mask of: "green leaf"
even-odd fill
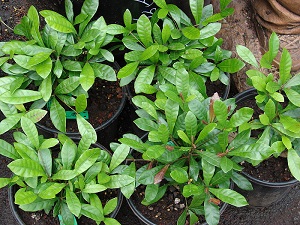
[[[45,172],[40,164],[33,160],[29,159],[18,159],[8,164],[9,169],[15,174],[19,176],[26,177],[31,177],[46,176]]]
[[[75,167],[74,167],[77,173],[81,174],[82,173],[88,169],[95,163],[98,158],[100,153],[100,149],[98,148],[93,148],[95,149],[90,149],[83,152],[75,163]]]
[[[253,188],[251,182],[246,178],[238,173],[234,172],[233,173],[231,178],[234,183],[240,188],[244,190],[253,190]]]
[[[4,156],[12,159],[15,160],[20,158],[20,156],[12,145],[4,140],[0,139],[0,154]]]
[[[103,212],[104,215],[108,215],[113,212],[116,208],[118,203],[118,198],[116,197],[111,199],[107,202],[106,203],[104,207]]]
[[[15,202],[13,203],[20,205],[29,204],[33,202],[37,199],[38,196],[32,191],[27,190],[26,192],[26,188],[20,188],[15,194]]]
[[[59,170],[57,173],[52,176],[52,179],[55,180],[70,180],[77,176],[78,175],[77,171],[71,170]]]
[[[199,1],[200,0],[190,0],[189,2],[191,11],[193,16],[194,16],[194,17],[196,24],[200,24],[204,2],[203,0]]]
[[[38,132],[36,127],[34,123],[29,119],[25,117],[22,117],[21,120],[21,125],[22,129],[28,138],[29,140],[36,149],[40,148],[39,147],[39,141]]]
[[[66,202],[68,207],[71,212],[72,213],[77,217],[79,217],[81,209],[81,203],[76,194],[68,188],[66,188]]]
[[[279,82],[282,82],[280,83],[285,84],[291,77],[292,59],[290,54],[287,49],[284,48],[282,51],[279,68],[279,75],[280,77]]]
[[[205,198],[204,205],[205,219],[208,224],[218,224],[220,219],[220,214],[219,207],[215,204],[206,199]]]
[[[158,145],[154,145],[149,147],[148,147],[146,152],[144,153],[146,154],[148,158],[152,159],[156,159],[160,157],[165,151],[166,149],[162,146]]]
[[[136,180],[132,177],[128,175],[113,175],[112,174],[111,179],[106,185],[106,187],[111,189],[114,188],[120,188],[130,184],[131,183],[135,181]]]
[[[86,185],[84,189],[82,191],[83,193],[87,193],[89,194],[94,193],[98,193],[103,191],[107,189],[107,187],[103,185],[99,184],[90,184]]]
[[[95,130],[90,123],[85,120],[80,114],[77,114],[76,117],[77,124],[78,126],[79,132],[81,135],[82,136],[86,136],[92,142],[90,143],[95,143],[97,140],[97,135]]]
[[[11,178],[0,178],[0,188],[2,188],[6,186],[11,182]]]
[[[110,164],[110,170],[112,171],[123,162],[124,162],[130,151],[130,147],[126,145],[122,144],[121,145],[120,144],[116,150],[115,150],[113,155],[112,156]]]
[[[223,122],[226,121],[228,113],[228,111],[227,107],[225,103],[219,100],[213,103],[213,107],[214,113],[215,114],[217,119],[219,122]]]
[[[104,217],[101,211],[95,206],[90,205],[86,204],[82,204],[81,213],[83,215],[96,221],[100,222],[104,220]]]
[[[77,97],[75,101],[75,104],[76,112],[79,113],[84,111],[87,107],[87,99],[85,95],[86,94],[82,94],[78,96]]]
[[[176,182],[182,184],[180,183],[184,183],[188,181],[188,176],[187,172],[183,169],[178,167],[179,168],[174,169],[176,170],[171,171],[170,175]]]
[[[222,157],[220,162],[220,166],[223,172],[226,173],[227,173],[233,169],[233,161],[232,161],[228,158],[225,156],[226,157]]]
[[[226,189],[218,188],[220,189],[213,188],[209,188],[209,191],[222,201],[237,207],[240,207],[248,205],[247,201],[246,201],[245,197],[235,191],[234,191],[230,189]]]
[[[289,169],[294,177],[298,180],[300,180],[300,169],[299,171],[300,165],[300,158],[297,152],[293,149],[289,149],[288,152],[288,157],[287,157]]]
[[[131,62],[133,63],[129,63],[125,65],[125,66],[120,69],[117,75],[117,77],[121,79],[122,78],[128,77],[129,76],[134,73],[137,68],[138,68],[139,62]]]
[[[236,48],[238,54],[243,60],[256,68],[260,68],[259,67],[258,63],[253,53],[246,47],[241,45],[237,45]]]
[[[142,14],[137,21],[137,32],[141,42],[147,47],[153,42],[151,34],[152,28],[151,23],[148,17],[144,14]]]
[[[241,60],[233,58],[234,59],[227,59],[223,61],[217,65],[219,69],[220,69],[225,72],[230,73],[235,73],[242,69],[245,65]]]
[[[179,131],[178,129],[177,134],[181,140],[182,140],[186,143],[188,144],[192,144],[192,141],[191,140],[184,131],[180,130]]]
[[[18,114],[10,115],[6,118],[2,119],[0,123],[0,134],[3,134],[8,131],[12,129],[20,120],[24,115],[23,113],[16,113]]]
[[[43,10],[39,13],[45,18],[46,23],[53,29],[59,32],[66,33],[76,33],[76,31],[71,22],[69,22],[66,18],[59,14],[53,11],[49,10]]]
[[[295,75],[288,80],[284,85],[285,88],[289,88],[291,87],[300,85],[300,74],[297,74]]]
[[[206,39],[210,37],[212,37],[216,35],[221,29],[221,23],[211,23],[205,26],[205,27],[201,29],[200,34],[200,38],[201,40]]]
[[[160,45],[152,45],[148,47],[147,47],[140,56],[139,60],[142,61],[144,61],[151,58],[151,57],[157,53],[159,46]]]
[[[63,80],[55,89],[55,94],[68,94],[75,90],[80,84],[80,78],[76,76],[73,76]]]
[[[152,83],[155,72],[155,65],[150,65],[141,70],[138,74],[134,83],[134,88],[136,93],[141,93],[141,92],[145,93],[143,89],[142,83],[143,84],[150,84]]]
[[[42,98],[42,94],[40,92],[36,91],[19,89],[14,92],[15,93],[10,93],[9,91],[5,92],[4,93],[0,95],[0,101],[1,101],[8,104],[22,104],[32,102],[38,100]]]
[[[185,209],[179,217],[177,221],[177,225],[185,225],[186,223],[187,213],[187,209]]]
[[[57,98],[52,98],[50,109],[50,115],[51,121],[56,128],[57,129],[62,132],[66,132],[66,115],[65,110],[59,103],[56,99]]]
[[[206,125],[201,131],[195,143],[196,144],[203,140],[207,137],[210,132],[211,132],[216,128],[217,124],[215,123],[211,123],[207,125]]]
[[[201,164],[203,172],[204,183],[207,185],[209,185],[215,173],[215,166],[203,158],[202,157]]]
[[[61,160],[63,168],[63,169],[67,170],[71,169],[74,161],[75,160],[77,151],[77,147],[75,143],[69,139],[67,139],[63,144],[63,145],[61,149]]]
[[[183,35],[187,38],[191,40],[196,40],[200,38],[200,30],[195,27],[191,26],[189,27],[184,27],[182,30]]]
[[[62,201],[60,210],[60,214],[62,217],[62,221],[63,221],[62,223],[66,225],[70,225],[74,224],[74,215],[73,215],[65,202],[63,202]]]
[[[45,171],[46,171],[48,177],[51,177],[52,173],[52,157],[51,153],[49,149],[40,149],[38,152],[39,161],[42,166],[43,166],[44,170]]]
[[[61,183],[51,183],[47,188],[38,193],[39,197],[40,197],[44,199],[52,199],[56,197],[56,194],[60,193],[62,190],[66,185],[67,184]]]
[[[292,103],[296,106],[300,107],[300,95],[297,91],[291,90],[293,89],[284,88],[284,91],[287,96],[287,97],[291,103]],[[1,95],[0,98],[1,100]]]
[[[80,78],[79,80],[81,85],[85,91],[87,91],[91,88],[94,83],[95,80],[94,71],[90,64],[86,62],[80,74]]]
[[[204,191],[204,186],[200,185],[190,184],[188,184],[184,186],[183,189],[182,193],[185,198],[187,198],[193,195],[199,195],[203,193]]]
[[[168,99],[165,106],[165,110],[166,118],[167,120],[170,133],[173,133],[173,130],[175,126],[176,121],[178,116],[179,110],[179,104],[173,101]]]
[[[46,102],[48,102],[51,97],[53,89],[52,90],[52,85],[51,76],[47,76],[42,82],[40,86],[39,85],[39,90],[42,95],[43,100]]]
[[[244,107],[238,110],[231,116],[230,121],[232,127],[237,127],[243,124],[244,123],[249,121],[252,117],[253,113],[253,109],[246,107]]]

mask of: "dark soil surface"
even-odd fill
[[[256,208],[248,207],[237,208],[229,205],[221,217],[220,225],[300,225],[300,185],[296,184],[290,191],[281,201],[264,208]],[[13,27],[27,11],[30,5],[34,5],[38,10],[47,9],[52,9],[57,11],[62,10],[63,12],[63,7],[58,6],[59,0],[54,0],[50,1],[46,0],[0,0],[0,17],[8,26]],[[232,39],[232,34],[236,34],[236,40],[242,40],[247,43],[253,44],[255,40],[249,18],[249,9],[248,4],[250,0],[233,0],[237,8],[238,18],[234,17],[228,20],[224,25],[224,30],[225,34],[219,34]],[[17,224],[10,209],[8,201],[7,188],[2,188],[0,191],[0,225],[13,225]],[[123,225],[133,225],[142,224],[130,209],[125,199],[116,218]],[[117,128],[119,136],[125,132],[132,131],[132,122],[129,120],[131,107],[128,101],[119,119],[121,126]],[[6,41],[15,38],[11,30],[2,24],[0,24],[0,41]],[[0,156],[0,177],[10,177],[11,173],[6,166],[9,162],[7,158]],[[11,132],[0,136],[0,138],[12,143]],[[241,86],[231,88],[230,97],[234,96],[237,90],[242,90]],[[239,84],[243,84],[244,80],[239,78]],[[170,225],[175,225],[176,223],[170,223]],[[104,1],[111,1],[109,0],[101,0]],[[230,35],[226,34],[228,31]],[[237,28],[235,31],[235,25]]]

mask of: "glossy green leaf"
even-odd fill
[[[71,212],[72,213],[77,217],[79,217],[81,209],[81,203],[79,199],[75,193],[68,188],[64,189],[66,190],[66,202],[68,207]]]
[[[211,23],[205,26],[205,27],[201,29],[200,34],[200,38],[201,40],[211,37],[215,36],[220,30],[221,28],[221,23]]]
[[[231,178],[234,183],[240,188],[244,190],[253,190],[253,188],[251,182],[246,178],[240,174],[235,172],[234,171]]]
[[[77,124],[78,126],[79,132],[81,135],[82,136],[87,136],[91,142],[91,143],[95,143],[97,139],[97,135],[95,130],[90,123],[85,120],[80,114],[77,114],[76,117]]]
[[[55,93],[58,94],[68,94],[75,90],[79,85],[80,83],[80,78],[75,76],[73,76],[64,80],[60,83],[58,85],[55,89]]]
[[[195,27],[191,26],[189,27],[184,27],[182,30],[183,35],[187,38],[191,40],[196,40],[200,38],[200,30]]]
[[[29,90],[18,89],[13,93],[8,92],[10,91],[4,92],[4,93],[0,95],[0,101],[3,101],[4,103],[11,104],[22,104],[32,102],[38,100],[42,98],[42,94],[41,93],[37,91]]]
[[[204,205],[205,219],[208,224],[212,224],[212,225],[220,223],[219,222],[220,218],[220,214],[219,207],[215,204],[206,199],[204,202]]]
[[[104,217],[101,211],[95,206],[90,205],[86,204],[82,204],[81,213],[83,215],[96,221],[100,222],[104,220]]]
[[[222,157],[220,162],[220,166],[222,170],[222,172],[223,170],[225,174],[226,173],[232,170],[233,168],[233,163],[230,159],[226,157]]]
[[[19,176],[25,177],[29,177],[46,176],[45,172],[40,164],[33,160],[29,159],[18,159],[8,164],[9,169],[15,174]]]
[[[130,147],[126,145],[122,144],[115,150],[111,159],[110,166],[110,170],[112,171],[123,162],[124,162],[129,153],[130,149]]]
[[[225,189],[219,188],[220,189],[213,188],[209,188],[209,191],[222,201],[237,207],[240,207],[248,205],[247,201],[246,201],[245,197],[233,190],[229,189]]]
[[[230,122],[233,127],[237,127],[241,125],[246,122],[247,122],[252,118],[253,110],[253,109],[246,107],[244,107],[238,110],[231,116],[230,121]]]
[[[103,209],[103,213],[104,215],[108,215],[113,212],[116,208],[117,207],[118,199],[117,197],[111,199],[107,202],[106,203]]]
[[[209,185],[213,176],[214,176],[215,172],[215,166],[213,165],[203,158],[202,158],[201,162],[203,173],[204,183],[207,185]]]
[[[241,60],[232,58],[233,59],[227,59],[223,61],[217,65],[219,69],[220,69],[225,72],[230,73],[235,73],[242,69],[245,65]]]
[[[55,198],[57,194],[61,192],[62,190],[66,185],[67,184],[61,183],[51,183],[48,187],[40,192],[39,192],[38,196],[44,199],[50,199]]]
[[[236,48],[238,54],[243,60],[256,68],[260,68],[259,67],[258,63],[254,55],[251,51],[251,50],[246,47],[241,45],[237,45]]]
[[[151,23],[149,19],[146,15],[142,14],[137,21],[137,32],[141,42],[147,47],[153,42],[151,34],[152,28]]]
[[[53,11],[49,10],[43,10],[39,13],[45,18],[46,23],[53,29],[59,32],[66,33],[76,33],[76,31],[72,24],[66,18],[59,14]]]
[[[96,148],[88,150],[87,150],[81,154],[81,155],[75,163],[75,169],[78,174],[82,173],[91,167],[96,161],[97,160],[100,153],[100,149]]]
[[[153,80],[155,71],[155,65],[151,65],[146,67],[139,72],[134,83],[134,88],[136,93],[140,93],[144,92],[142,84],[151,84]]]
[[[201,131],[195,143],[196,144],[205,139],[209,134],[211,132],[216,128],[217,124],[215,123],[210,123],[204,127]]]
[[[20,113],[16,114],[8,116],[0,121],[0,134],[3,134],[12,129],[20,120],[24,115],[23,113]]]
[[[38,155],[39,161],[44,170],[47,174],[48,177],[51,177],[52,173],[52,157],[51,153],[49,149],[41,149],[38,151]]]
[[[66,132],[66,115],[65,110],[59,103],[56,99],[57,98],[53,98],[51,102],[50,111],[50,117],[53,124],[56,128],[57,129],[62,132]]]
[[[167,120],[170,133],[172,133],[178,116],[179,110],[179,104],[173,101],[168,99],[166,103],[165,110],[165,112]]]
[[[137,68],[139,64],[139,62],[131,62],[133,63],[129,63],[125,65],[125,66],[120,69],[117,75],[118,78],[124,78],[129,76],[134,73]]]
[[[61,158],[63,169],[67,170],[71,169],[76,156],[77,151],[77,147],[75,143],[72,141],[68,139],[63,143],[63,145],[61,149]]]
[[[4,156],[12,159],[15,160],[20,158],[20,156],[15,149],[11,144],[4,140],[0,139],[0,154]]]
[[[52,179],[55,180],[70,180],[77,176],[78,175],[77,171],[71,170],[59,170],[57,173],[52,176]]]
[[[292,89],[284,88],[284,91],[287,96],[287,97],[291,103],[292,103],[296,106],[300,107],[300,94],[296,91]],[[1,100],[1,95],[0,98]]]
[[[184,183],[188,181],[188,174],[184,169],[177,167],[179,168],[174,169],[176,170],[171,171],[170,176],[178,183]]]
[[[34,123],[29,119],[25,117],[22,117],[21,120],[21,125],[22,129],[28,138],[29,140],[36,149],[38,149],[39,145],[39,141],[38,132],[36,127]]]
[[[111,189],[114,188],[120,188],[125,186],[133,182],[134,182],[135,179],[132,177],[128,175],[113,175],[112,174],[111,179],[106,185],[106,187]]]
[[[38,196],[32,191],[28,190],[25,189],[27,188],[20,188],[15,194],[15,202],[13,203],[20,205],[29,204],[33,202],[37,199]]]
[[[199,24],[201,20],[203,7],[204,3],[204,1],[202,0],[198,1],[200,0],[193,0],[189,1],[191,11],[196,23]]]
[[[91,88],[94,83],[95,80],[94,71],[90,64],[86,62],[80,74],[80,78],[79,80],[81,85],[85,91],[87,91]]]
[[[294,177],[298,180],[300,180],[300,174],[299,170],[300,166],[300,158],[298,153],[293,149],[289,149],[288,152],[288,157],[287,157],[289,169]]]
[[[98,193],[103,191],[107,189],[106,186],[99,184],[88,184],[90,185],[86,185],[84,189],[81,191],[84,193]]]
[[[83,94],[82,94],[78,96],[77,97],[75,101],[75,106],[77,114],[78,113],[82,112],[86,109],[87,105],[87,99],[85,95]]]
[[[182,193],[185,198],[187,198],[194,195],[199,195],[203,193],[204,191],[204,186],[197,185],[193,184],[188,184],[184,186],[183,189]]]

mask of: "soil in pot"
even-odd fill
[[[117,82],[111,82],[103,80],[97,80],[89,92],[89,96],[88,100],[87,109],[89,116],[88,122],[95,128],[101,126],[105,122],[109,120],[117,111],[121,104],[123,95],[122,89]],[[67,119],[67,133],[78,133],[78,129],[77,125],[76,120],[72,119]],[[40,124],[46,127],[52,129],[56,129],[51,122],[49,113],[47,113],[45,117],[40,121]],[[67,110],[69,108],[64,108]]]
[[[262,162],[257,166],[255,166],[255,167],[250,164],[246,162],[241,165],[244,167],[243,172],[244,172],[260,180],[261,180],[274,183],[280,182],[284,182],[289,181],[294,179],[288,168],[287,159],[283,157],[277,157],[279,158],[271,157],[270,158]]]

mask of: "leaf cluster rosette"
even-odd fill
[[[220,20],[233,13],[233,8],[226,8],[230,1],[220,1],[221,7],[221,13],[214,13],[213,8],[211,4],[204,6],[204,0],[189,0],[191,14],[194,18],[189,18],[179,7],[173,4],[167,4],[165,0],[154,0],[153,2],[157,5],[157,9],[150,19],[145,15],[141,15],[134,24],[129,9],[124,14],[124,20],[125,28],[122,41],[127,51],[124,57],[126,64],[119,71],[117,75],[121,80],[121,85],[126,85],[134,80],[134,89],[136,93],[154,94],[157,90],[157,84],[170,83],[174,85],[178,70],[184,70],[198,86],[194,88],[203,95],[207,97],[205,82],[209,79],[212,81],[220,80],[224,85],[229,85],[229,78],[227,74],[238,72],[244,66],[243,62],[235,58],[231,58],[231,52],[222,48],[223,39],[215,37],[221,28]]]
[[[11,159],[8,167],[14,175],[10,178],[0,178],[0,188],[9,185],[17,185],[18,187],[14,197],[14,203],[18,205],[21,210],[32,212],[44,210],[47,214],[52,212],[53,216],[61,215],[63,223],[67,225],[74,225],[74,216],[78,218],[84,216],[92,219],[99,225],[102,221],[106,224],[119,224],[119,222],[109,216],[117,206],[118,200],[116,196],[106,202],[102,199],[100,199],[98,194],[106,190],[118,189],[132,182],[133,178],[125,174],[119,174],[116,172],[126,157],[130,150],[128,146],[124,145],[119,145],[115,150],[113,155],[106,150],[97,145],[91,146],[87,136],[83,136],[81,140],[75,141],[63,134],[59,134],[57,138],[46,139],[39,135],[34,123],[29,119],[25,117],[20,119],[23,132],[18,131],[13,133],[15,141],[12,145],[1,138],[0,143],[0,154]]]
[[[247,126],[252,117],[253,109],[246,107],[236,110],[235,99],[230,99],[222,101],[217,93],[208,98],[203,98],[191,93],[188,85],[182,90],[181,82],[176,86],[169,84],[160,85],[154,101],[142,95],[133,96],[133,103],[141,109],[136,110],[139,117],[134,122],[140,129],[149,132],[147,138],[142,140],[134,134],[125,134],[119,141],[135,150],[139,154],[133,154],[134,158],[126,169],[131,170],[130,175],[135,179],[135,183],[120,189],[127,198],[131,196],[135,187],[142,185],[146,186],[144,198],[142,204],[149,205],[158,201],[164,196],[168,187],[173,186],[177,187],[186,200],[186,207],[178,220],[178,224],[184,224],[188,218],[190,224],[194,224],[200,216],[204,216],[208,224],[218,224],[220,216],[219,207],[220,202],[227,203],[239,207],[247,205],[246,199],[240,194],[230,188],[231,181],[239,187],[248,190],[252,189],[250,182],[239,173],[243,168],[239,165],[240,157],[233,156],[233,152],[249,141],[245,136],[246,131],[240,131],[240,127]],[[145,163],[135,171],[136,162]],[[140,154],[140,159],[135,158]]]
[[[88,102],[89,91],[93,86],[97,79],[112,81],[117,81],[115,69],[111,65],[114,61],[114,56],[108,48],[109,44],[115,41],[114,36],[123,32],[121,26],[114,24],[106,24],[105,19],[102,17],[92,20],[98,8],[99,0],[84,0],[79,16],[74,16],[72,0],[65,0],[66,17],[54,11],[44,10],[38,13],[34,6],[30,7],[27,14],[14,29],[15,33],[21,36],[21,40],[13,40],[0,43],[0,66],[5,75],[0,78],[0,109],[7,118],[5,122],[0,122],[0,134],[19,125],[20,118],[34,109],[35,120],[39,120],[47,113],[40,109],[45,108],[48,103],[51,121],[57,130],[66,133],[66,110],[75,111],[77,122],[82,124],[87,128],[89,133],[94,133],[90,124],[84,121],[80,113],[86,109]],[[39,13],[43,18],[43,24],[40,20]]]
[[[272,33],[269,40],[269,49],[258,62],[251,51],[247,48],[243,46],[237,46],[237,53],[243,60],[251,65],[253,69],[248,70],[246,73],[248,77],[248,84],[254,88],[258,93],[255,97],[257,106],[260,110],[259,117],[254,120],[242,129],[260,130],[261,132],[255,145],[252,151],[246,149],[247,147],[240,149],[240,155],[243,156],[247,155],[251,164],[256,165],[272,156],[277,157],[281,155],[286,155],[289,169],[293,176],[300,181],[300,159],[299,144],[300,132],[299,128],[300,122],[299,118],[300,96],[300,73],[291,75],[292,61],[291,56],[287,49],[283,49],[279,56],[280,41],[276,33]],[[272,70],[273,65],[279,58],[279,70]]]

